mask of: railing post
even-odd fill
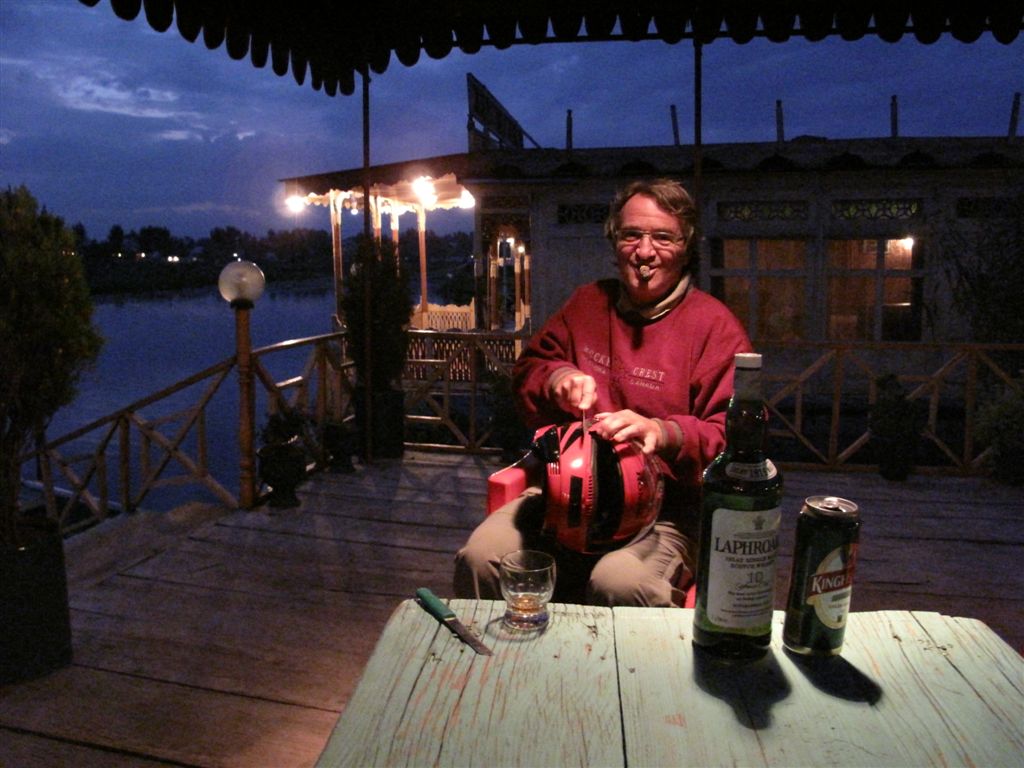
[[[254,448],[255,396],[254,390],[251,351],[250,318],[250,308],[243,305],[235,306],[236,328],[236,358],[239,382],[239,431],[240,475],[239,506],[244,509],[250,509],[254,506],[256,494],[255,481]]]
[[[317,382],[316,403],[317,449],[318,453],[317,460],[321,466],[326,465],[331,460],[325,444],[326,423],[331,420],[328,414],[328,384],[327,369],[328,365],[327,340],[320,340],[315,347],[315,366]]]
[[[979,352],[976,347],[972,347],[967,350],[969,360],[965,385],[964,406],[964,440],[962,448],[962,465],[965,470],[970,470],[974,464],[974,438],[977,403],[978,369],[978,356]]]
[[[254,439],[255,405],[250,327],[250,312],[265,287],[265,279],[261,270],[253,263],[244,261],[230,262],[222,271],[218,280],[218,287],[222,296],[234,310],[236,322],[236,361],[239,379],[239,447],[240,455],[239,506],[244,509],[250,509],[255,505],[256,495],[254,464]]]
[[[117,425],[119,446],[120,500],[122,510],[126,512],[134,511],[132,507],[131,478],[131,446],[130,433],[131,423],[128,416],[121,416],[118,420]]]

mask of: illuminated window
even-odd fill
[[[919,250],[911,237],[887,240],[830,240],[826,242],[827,300],[827,338],[831,340],[852,340],[915,341],[921,339],[921,299],[923,274],[921,268]]]
[[[807,308],[808,242],[803,240],[724,239],[711,241],[711,292],[729,306],[743,324],[751,338],[756,340],[791,341],[807,338]]]

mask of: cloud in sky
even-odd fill
[[[177,109],[178,95],[170,91],[143,87],[130,89],[120,82],[116,74],[105,72],[98,68],[94,72],[68,77],[67,73],[72,66],[80,66],[82,62],[72,61],[58,67],[35,67],[35,73],[44,84],[50,87],[61,103],[69,109],[90,112],[100,112],[134,118],[176,120],[195,118],[195,113],[182,114]]]
[[[283,210],[281,178],[360,166],[363,157],[360,94],[332,98],[271,71],[182,40],[175,30],[157,34],[141,19],[122,22],[104,1],[92,9],[71,0],[1,0],[0,5],[0,185],[26,184],[41,203],[70,223],[82,222],[91,237],[103,238],[115,223],[128,230],[149,225],[167,226],[177,235],[205,236],[213,227],[230,225],[254,233],[296,226],[326,227],[326,216],[294,217]],[[703,137],[705,142],[774,141],[776,100],[783,101],[786,138],[804,134],[840,138],[888,135],[890,96],[898,96],[902,135],[1006,135],[1013,93],[1024,90],[1024,38],[1007,47],[986,36],[968,46],[948,38],[927,46],[910,38],[893,45],[878,40],[771,43],[760,39],[743,46],[722,40],[703,47]],[[383,163],[466,150],[466,72],[478,76],[542,146],[564,146],[567,110],[572,110],[574,147],[671,144],[670,106],[676,105],[682,142],[693,140],[693,45],[651,42],[522,46],[432,60],[424,54],[411,69],[393,58],[388,70],[371,81],[371,162]]]

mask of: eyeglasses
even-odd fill
[[[644,236],[648,236],[653,246],[659,248],[670,248],[686,241],[684,237],[671,232],[660,230],[651,231],[632,228],[624,228],[616,231],[615,236],[618,243],[628,245],[635,245],[640,243]]]

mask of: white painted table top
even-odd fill
[[[757,766],[1024,766],[1024,659],[979,621],[927,613],[892,611],[850,614],[842,657],[806,661],[781,649],[782,612],[776,613],[772,648],[765,658],[750,664],[725,664],[695,653],[691,643],[692,609],[614,608],[553,604],[550,628],[539,636],[514,636],[501,628],[502,602],[463,600],[448,601],[462,620],[480,633],[495,655],[477,655],[410,599],[400,605],[386,627],[357,687],[318,761],[317,766],[684,766],[746,765]]]

